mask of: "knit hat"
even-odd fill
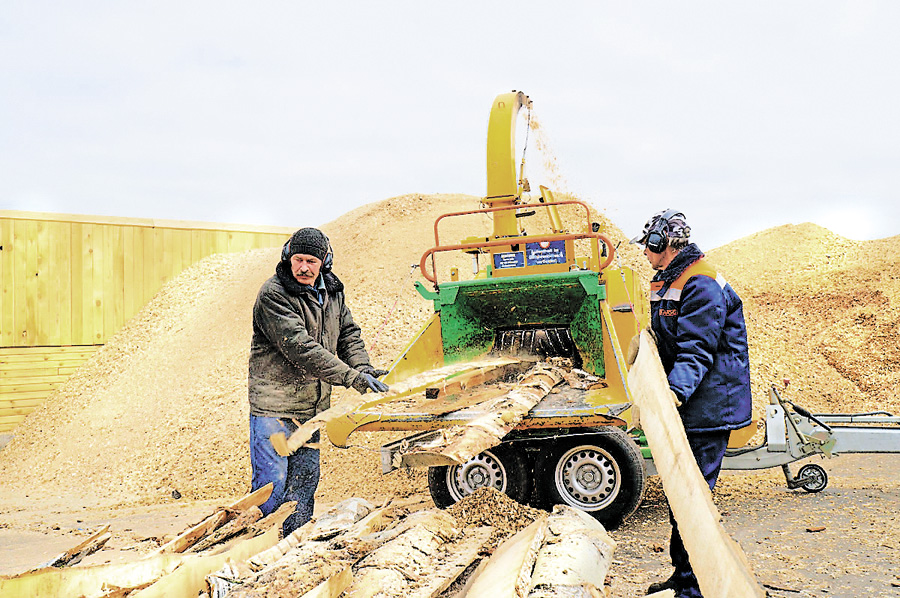
[[[681,212],[670,209],[660,211],[655,214],[646,222],[640,235],[631,239],[629,243],[636,244],[645,244],[650,233],[655,229],[665,234],[668,239],[689,239],[691,230],[686,221],[685,215]],[[661,220],[665,220],[665,222],[660,223]]]
[[[294,233],[285,247],[282,256],[282,260],[288,260],[293,254],[300,254],[311,255],[321,260],[324,260],[329,250],[329,242],[326,236],[316,228],[308,227],[299,230]]]

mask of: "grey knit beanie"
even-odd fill
[[[329,242],[326,236],[316,228],[308,227],[299,230],[294,233],[288,243],[287,250],[281,258],[289,260],[291,255],[298,254],[311,255],[321,260],[324,260],[329,250]]]

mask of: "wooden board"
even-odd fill
[[[720,515],[712,500],[711,492],[697,465],[690,448],[655,344],[647,331],[642,331],[639,352],[628,376],[628,385],[640,410],[642,427],[650,446],[656,467],[662,479],[664,489],[702,592],[706,596],[727,596],[731,598],[757,598],[766,595],[757,583],[741,548],[726,532],[720,522]]]

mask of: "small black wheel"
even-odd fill
[[[826,471],[820,465],[814,464],[806,464],[799,469],[795,479],[802,482],[801,486],[806,492],[813,493],[821,491],[827,486],[828,478]]]
[[[531,485],[530,467],[522,452],[513,450],[509,447],[501,445],[477,455],[462,465],[430,467],[428,471],[428,484],[430,493],[436,506],[440,508],[448,507],[482,487],[492,487],[518,502],[523,502],[529,493]]]
[[[549,453],[539,479],[546,494],[545,504],[565,504],[589,513],[609,530],[615,529],[637,509],[643,497],[646,481],[643,459],[639,449],[632,439],[623,431],[615,427],[610,427],[598,433],[562,439]]]

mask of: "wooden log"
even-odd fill
[[[332,575],[313,589],[304,594],[301,598],[336,598],[342,594],[353,582],[353,574],[351,565],[346,565],[337,573]]]
[[[65,567],[79,563],[83,558],[92,554],[102,548],[111,537],[109,530],[110,526],[106,525],[100,530],[82,542],[57,556],[40,567]]]
[[[221,568],[223,564],[229,561],[235,562],[244,561],[276,544],[280,533],[280,529],[272,528],[266,533],[244,541],[238,544],[227,551],[216,555],[200,556],[185,558],[182,565],[173,572],[163,577],[148,587],[131,594],[128,598],[195,598],[205,586],[206,575]]]
[[[17,598],[23,596],[45,597],[66,596],[82,596],[86,598],[99,598],[107,593],[108,587],[135,588],[150,583],[171,572],[186,558],[182,555],[166,554],[130,563],[107,564],[85,567],[46,568],[14,576],[0,577],[0,597]]]
[[[159,548],[154,554],[170,552],[180,553],[185,551],[207,535],[240,513],[252,507],[257,507],[265,502],[271,495],[274,485],[270,483],[248,494],[226,507],[217,511]]]
[[[214,513],[178,536],[157,549],[157,553],[164,553],[169,552],[176,553],[180,553],[184,552],[209,533],[225,523],[228,517],[227,511],[223,509]]]
[[[465,594],[466,598],[521,598],[527,595],[530,583],[531,572],[547,530],[547,515],[542,515],[530,525],[505,541],[469,582]]]
[[[346,592],[355,598],[370,598],[387,595],[399,596],[420,595],[414,590],[417,586],[434,573],[440,548],[451,538],[458,534],[455,518],[443,511],[435,511],[431,516],[421,518],[418,523],[395,538],[372,551],[357,563],[354,583]]]
[[[248,528],[248,526],[262,518],[262,513],[259,507],[254,506],[247,510],[240,513],[233,519],[211,533],[190,548],[190,552],[201,552],[242,532]]]
[[[466,423],[446,429],[428,446],[413,446],[406,452],[398,453],[401,467],[419,467],[456,464],[461,465],[476,455],[499,444],[502,438],[517,425],[532,408],[563,380],[562,369],[553,366],[539,365],[531,369],[510,391],[499,397],[493,397],[473,408],[483,410],[484,414]]]
[[[259,571],[274,563],[298,546],[309,539],[326,537],[348,528],[358,521],[369,515],[370,511],[364,511],[364,503],[369,504],[362,499],[352,498],[341,502],[331,508],[328,512],[308,522],[267,550],[251,558],[248,563],[253,571]]]
[[[363,395],[359,400],[347,404],[343,414],[337,412],[327,418],[329,439],[337,446],[342,448],[346,447],[346,440],[352,431],[368,422],[377,421],[384,412],[396,411],[396,405],[409,403],[419,405],[425,397],[425,392],[436,392],[438,396],[434,400],[440,400],[450,395],[457,394],[468,388],[516,375],[531,367],[533,361],[504,357],[486,359],[473,362],[458,363],[427,371],[393,384],[388,392],[382,394],[373,399]]]
[[[616,544],[600,523],[587,514],[565,505],[557,505],[548,519],[547,533],[536,559],[530,582],[529,598],[541,598],[559,595],[572,596],[594,596],[603,591],[605,579],[612,563],[612,557]]]
[[[684,429],[655,344],[647,331],[642,331],[638,355],[628,375],[628,385],[636,403],[640,408],[642,428],[648,440],[656,467],[662,479],[664,489],[703,594],[710,597],[727,596],[731,598],[755,598],[764,596],[765,592],[757,583],[742,549],[727,533],[721,525],[719,512],[713,502],[710,490],[699,469],[688,444]]]
[[[436,598],[444,593],[459,577],[468,567],[478,559],[491,537],[492,528],[486,527],[481,527],[467,532],[459,541],[445,545],[441,559],[434,570],[415,590],[415,595],[424,598]]]

